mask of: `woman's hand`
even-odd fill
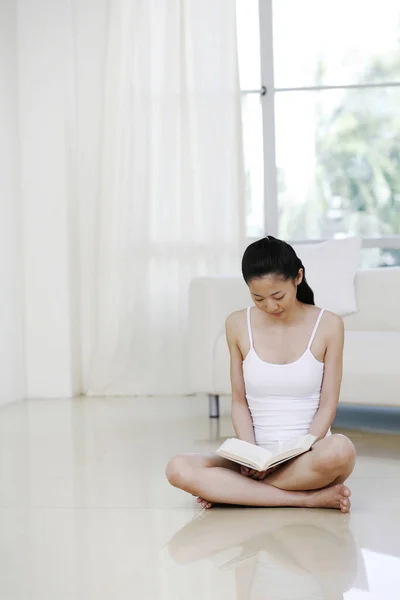
[[[264,480],[267,476],[276,470],[280,465],[276,465],[278,466],[271,467],[271,468],[264,471],[259,471],[242,466],[241,469],[241,474],[249,478],[260,481]]]

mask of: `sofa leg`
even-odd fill
[[[212,418],[219,418],[219,396],[210,394],[209,397],[209,417]]]

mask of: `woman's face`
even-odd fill
[[[261,278],[253,279],[249,281],[248,286],[255,304],[260,309],[272,317],[279,318],[284,314],[292,311],[296,304],[297,286],[301,283],[303,276],[303,270],[300,269],[296,280],[289,279],[287,280],[281,276],[273,275],[268,275]]]

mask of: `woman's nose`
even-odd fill
[[[279,306],[274,302],[275,303],[271,303],[267,304],[266,309],[268,312],[273,313],[279,312]]]

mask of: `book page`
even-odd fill
[[[234,438],[230,438],[223,443],[221,447],[217,450],[217,454],[224,457],[244,465],[257,469],[261,469],[266,462],[272,458],[272,453],[265,449],[250,443]]]
[[[316,436],[308,435],[294,441],[277,443],[272,449],[274,451],[269,451],[259,446],[233,438],[227,439],[217,451],[217,454],[223,457],[256,470],[264,470],[279,463],[284,462],[301,454],[309,449],[315,441]]]
[[[317,438],[311,434],[308,434],[292,441],[286,442],[278,442],[273,446],[272,451],[273,456],[277,457],[282,454],[285,454],[291,451],[294,451],[302,449],[305,450],[309,449],[314,442]]]
[[[279,453],[273,455],[268,462],[268,468],[275,466],[281,463],[296,457],[308,451],[311,447],[317,438],[317,437],[310,434],[293,442],[285,443],[280,446],[281,450]],[[283,448],[287,448],[284,451]]]

